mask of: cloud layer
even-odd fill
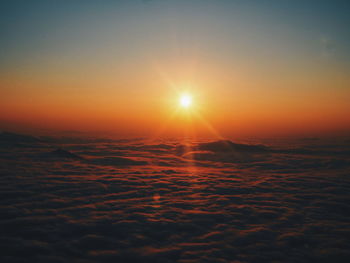
[[[16,143],[10,143],[9,137],[0,147],[0,200],[1,262],[221,262],[345,262],[349,260],[350,202],[349,156],[345,154],[329,155],[337,149],[342,153],[347,149],[345,143],[331,149],[320,142],[306,145],[305,141],[298,149],[323,149],[323,154],[303,154],[289,150],[277,150],[272,146],[258,152],[250,146],[222,151],[221,142],[188,145],[184,147],[178,142],[150,144],[139,141],[100,142],[60,143],[16,139]]]

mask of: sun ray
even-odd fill
[[[157,140],[160,136],[162,134],[167,130],[169,123],[175,118],[179,111],[179,108],[176,108],[170,115],[162,125],[154,134],[149,140],[152,142],[153,141]]]
[[[208,121],[197,111],[194,112],[195,115],[202,123],[207,129],[209,131],[217,138],[221,140],[225,138],[217,131],[215,129],[209,122],[210,121]]]

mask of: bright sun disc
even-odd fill
[[[192,97],[188,94],[183,94],[182,96],[181,94],[180,101],[180,106],[184,108],[187,108],[191,106],[192,102]]]

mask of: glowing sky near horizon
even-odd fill
[[[121,134],[135,134],[150,133],[166,121],[178,105],[177,91],[186,86],[196,98],[196,104],[202,116],[218,131],[226,136],[243,135],[305,134],[342,133],[350,132],[350,19],[349,15],[350,5],[348,1],[245,1],[241,0],[195,1],[168,0],[136,1],[0,1],[0,129],[19,128],[65,130],[114,131]],[[169,131],[182,130],[181,116],[169,123]],[[198,122],[198,131],[204,130]]]

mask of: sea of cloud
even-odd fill
[[[4,133],[0,137],[0,262],[125,262],[247,262],[350,262],[350,141],[343,141],[339,143],[310,140],[282,144],[265,143],[261,145],[239,144],[228,141],[205,141],[186,143],[175,140],[148,142],[141,140],[86,140],[41,138]]]

